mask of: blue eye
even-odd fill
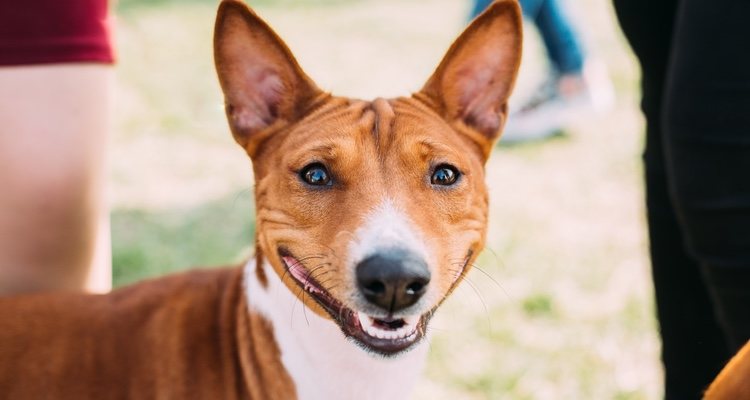
[[[323,186],[330,185],[331,181],[330,176],[326,168],[322,164],[318,163],[313,163],[303,168],[300,174],[301,179],[307,183],[314,186]]]
[[[433,185],[450,186],[456,183],[460,174],[457,169],[453,166],[448,164],[441,164],[436,167],[433,173],[431,178],[431,182]]]

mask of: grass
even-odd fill
[[[475,270],[444,306],[433,324],[434,338],[426,373],[414,397],[419,399],[655,399],[661,396],[662,385],[643,222],[640,159],[642,121],[636,105],[637,79],[634,62],[616,28],[607,0],[584,0],[573,10],[584,32],[589,50],[605,61],[620,98],[616,108],[607,115],[589,117],[568,127],[567,135],[539,144],[499,147],[487,166],[491,205],[487,249],[478,262],[484,273]],[[119,63],[117,123],[111,155],[113,246],[116,285],[188,267],[232,263],[249,254],[252,242],[252,176],[249,161],[231,138],[224,119],[221,97],[213,70],[210,42],[215,0],[119,0]],[[305,70],[325,89],[353,97],[396,96],[419,89],[463,25],[469,2],[452,0],[264,1],[251,2],[288,43]],[[534,33],[531,29],[517,98],[524,96],[544,72],[545,65]]]
[[[240,263],[247,255],[247,251],[242,251],[252,240],[254,232],[254,219],[252,213],[252,203],[248,190],[187,209],[150,211],[145,209],[118,209],[112,215],[113,237],[113,252],[116,266],[113,278],[118,285],[130,283],[151,275],[157,275],[197,266],[213,266],[231,262]]]

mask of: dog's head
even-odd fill
[[[286,46],[268,26],[239,0],[226,0],[220,5],[215,32],[215,59],[232,134],[253,160],[257,214],[257,251],[264,256],[288,288],[310,309],[339,325],[343,333],[370,351],[390,356],[409,348],[424,336],[429,317],[463,277],[484,244],[489,201],[484,181],[484,164],[505,122],[508,100],[520,62],[521,42],[521,17],[515,0],[496,1],[460,35],[423,89],[409,98],[367,101],[335,97],[321,91],[301,69]]]

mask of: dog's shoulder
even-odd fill
[[[57,393],[66,398],[150,398],[158,387],[183,388],[217,388],[217,382],[222,382],[222,372],[234,369],[233,360],[222,346],[232,346],[237,306],[242,298],[242,273],[240,267],[194,270],[144,281],[118,289],[106,295],[90,295],[78,293],[51,293],[0,298],[0,359],[14,361],[0,364],[0,392],[16,394],[15,398],[36,398],[45,393]],[[18,374],[25,376],[23,380],[11,379]],[[56,382],[68,382],[64,387],[56,386]],[[142,397],[131,395],[136,392],[147,394]],[[171,398],[185,398],[178,394]],[[92,376],[98,380],[92,384]]]
[[[5,297],[0,297],[0,339],[6,344],[10,341],[34,341],[46,336],[50,340],[57,340],[63,336],[84,337],[92,334],[102,339],[106,337],[120,338],[124,335],[145,335],[154,327],[185,325],[214,324],[219,316],[219,311],[235,304],[241,294],[242,276],[241,267],[198,269],[146,280],[117,289],[106,295],[96,295],[80,293],[58,292]]]

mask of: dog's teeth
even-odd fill
[[[376,326],[376,319],[358,311],[357,316],[362,330],[369,336],[385,340],[396,340],[411,339],[416,335],[420,316],[411,316],[403,319],[403,325],[397,329],[386,329]]]
[[[360,325],[362,329],[369,333],[369,331],[373,326],[373,320],[366,314],[358,311],[357,315]]]
[[[409,328],[405,326],[396,331],[396,333],[398,338],[403,338],[407,336],[410,331],[410,329]]]

